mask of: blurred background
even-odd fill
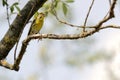
[[[120,48],[120,30],[118,29],[104,29],[88,37],[76,40],[63,40],[43,39],[38,42],[38,40],[32,40],[29,44],[28,46],[25,54],[20,65],[20,70],[17,72],[0,67],[0,80],[53,80],[120,80]],[[83,25],[84,21],[85,18],[90,5],[91,5],[92,0],[74,0],[73,2],[67,3],[67,15],[63,14],[63,11],[61,6],[61,2],[66,0],[58,0],[60,1],[59,5],[57,9],[58,15],[61,20],[66,21],[72,24],[79,25]],[[45,34],[49,33],[60,34],[76,34],[81,32],[81,29],[73,27],[68,26],[58,22],[55,17],[50,12],[45,19],[44,23],[44,27],[42,29],[40,33],[45,33]],[[109,0],[95,0],[94,4],[89,17],[88,20],[87,25],[94,25],[98,23],[106,14],[109,8]],[[0,34],[0,40],[4,36],[7,31],[9,27],[7,21],[6,8],[2,6],[2,0],[0,2]],[[115,18],[114,18],[110,20],[106,23],[104,25],[110,24],[115,25],[113,24],[120,25],[119,20],[120,22],[120,0],[118,0],[117,3],[115,10]],[[25,28],[21,37],[18,48],[17,53],[19,53],[22,41],[27,37],[27,34],[29,30],[31,23],[28,23]],[[30,0],[8,0],[9,5],[11,5],[16,2],[20,2],[18,6],[21,10],[24,6],[24,5]],[[15,48],[13,48],[10,52],[7,58],[7,62],[13,63],[14,61],[13,57]],[[10,14],[9,12],[10,18],[10,22],[11,24],[18,12],[15,8],[14,13],[16,14]],[[47,0],[49,1],[39,10],[40,12],[45,10],[51,1]]]

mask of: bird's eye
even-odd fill
[[[42,17],[43,16],[38,17],[41,19]]]

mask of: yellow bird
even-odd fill
[[[33,17],[35,17],[35,18],[32,23],[29,31],[28,35],[31,35],[39,33],[39,32],[41,29],[43,25],[44,21],[44,19],[45,15],[43,13],[39,13]]]

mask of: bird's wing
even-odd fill
[[[30,35],[32,28],[35,24],[33,23],[35,23],[35,19],[34,19],[30,27],[30,29],[28,33],[28,35]]]

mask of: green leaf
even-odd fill
[[[20,9],[16,4],[15,7],[16,8],[19,13],[20,11]]]
[[[10,9],[10,10],[12,14],[14,10],[14,6],[11,6]]]
[[[73,3],[75,1],[73,0],[68,0],[64,2],[70,3]]]
[[[64,15],[66,15],[68,11],[67,4],[63,3],[62,6]]]
[[[58,3],[58,1],[55,1],[54,4],[55,7],[57,7]]]
[[[15,6],[19,4],[20,3],[16,2],[11,5],[14,6]]]
[[[7,4],[6,0],[2,0],[2,5],[5,6],[5,5],[8,6],[8,2]]]
[[[14,3],[10,6],[10,10],[12,14],[14,12],[14,8],[16,8],[19,13],[20,11],[20,7],[19,9],[18,4],[20,3],[16,2]]]

